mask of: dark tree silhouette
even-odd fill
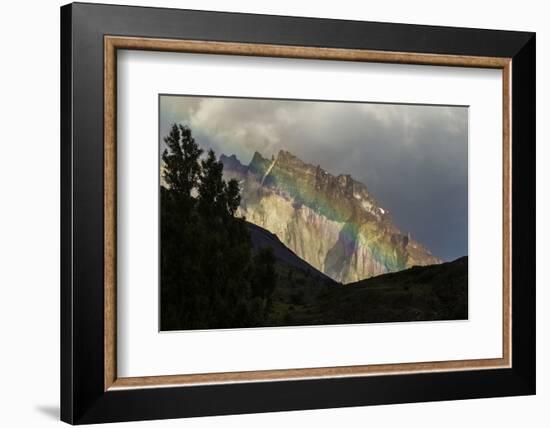
[[[227,197],[227,207],[231,215],[235,215],[235,213],[239,206],[241,201],[240,191],[239,186],[237,180],[233,179],[226,183],[228,184],[225,193]]]
[[[168,148],[163,153],[162,157],[165,167],[163,174],[164,180],[171,191],[190,197],[192,189],[196,187],[199,178],[200,168],[198,161],[203,151],[198,146],[192,136],[190,128],[179,125],[173,124],[169,135],[163,139]]]
[[[173,125],[168,136],[164,138],[167,148],[162,154],[161,215],[161,330],[212,328],[229,328],[259,326],[265,322],[270,306],[270,299],[276,284],[275,260],[271,251],[261,251],[254,257],[249,235],[244,219],[235,217],[240,201],[240,190],[236,180],[226,182],[223,178],[223,164],[217,160],[214,152],[209,150],[205,159],[189,128],[181,125]]]
[[[273,292],[276,284],[275,259],[272,249],[269,247],[261,249],[254,257],[254,271],[252,283],[252,289],[253,295],[260,297],[263,299],[268,299]]]

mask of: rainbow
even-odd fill
[[[332,221],[343,223],[338,240],[339,252],[347,259],[360,252],[369,253],[373,261],[388,272],[401,270],[407,267],[407,258],[401,244],[405,238],[397,228],[392,225],[386,210],[380,208],[374,199],[369,195],[365,186],[354,180],[348,175],[332,176],[321,168],[306,164],[287,152],[281,151],[276,158],[268,161],[255,155],[256,162],[263,160],[262,168],[256,170],[261,174],[259,191],[266,186],[295,205],[303,205]],[[384,225],[382,233],[379,226],[381,221]],[[372,234],[365,234],[368,230],[372,228]]]

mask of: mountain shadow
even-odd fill
[[[300,270],[315,278],[319,281],[330,283],[335,285],[338,284],[329,277],[312,266],[298,256],[281,242],[277,236],[267,230],[249,222],[246,222],[252,245],[253,251],[257,252],[263,249],[269,248],[278,263],[282,263],[291,268]]]

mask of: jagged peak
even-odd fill
[[[251,173],[256,174],[264,174],[268,164],[269,164],[269,160],[263,157],[262,154],[257,151],[255,151],[253,156],[248,166],[248,169]]]
[[[220,156],[219,160],[225,165],[234,166],[239,168],[244,167],[244,166],[235,154],[228,156],[222,153]]]
[[[275,156],[270,159],[263,156],[259,151],[255,151],[248,167],[249,171],[255,174],[260,174],[262,184],[272,168],[281,168],[289,170],[302,170],[307,171],[315,177],[315,186],[319,189],[329,187],[331,182],[341,189],[344,194],[349,198],[355,199],[357,204],[361,204],[363,209],[372,213],[379,217],[389,218],[389,214],[388,210],[381,208],[368,190],[367,186],[361,182],[355,180],[351,174],[345,174],[333,175],[325,170],[319,165],[308,164],[288,150],[284,149],[280,149]],[[239,162],[234,154],[229,157],[226,156],[229,165]]]
[[[288,158],[297,159],[297,158],[294,154],[287,150],[281,149],[280,149],[277,156],[278,159]]]
[[[228,156],[222,153],[220,156],[219,160],[226,168],[242,170],[247,168],[246,166],[242,164],[235,154]]]
[[[251,163],[264,162],[268,160],[262,156],[262,154],[257,151],[255,151],[252,158]]]
[[[316,180],[320,182],[334,181],[340,187],[346,191],[349,195],[353,194],[357,194],[374,202],[365,184],[355,180],[351,174],[345,174],[333,175],[325,170],[319,164],[315,165],[307,163],[288,150],[280,149],[276,158],[278,164],[295,169],[299,168],[300,169],[310,170],[316,176]]]

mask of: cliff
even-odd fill
[[[236,178],[240,184],[242,198],[239,213],[249,221],[273,233],[293,252],[316,269],[338,282],[349,283],[385,273],[399,271],[417,265],[429,265],[441,263],[427,248],[410,237],[409,233],[402,233],[393,223],[389,211],[381,207],[370,193],[365,185],[355,180],[349,175],[331,175],[320,167],[305,163],[288,151],[281,151],[269,160],[256,151],[249,165],[244,165],[234,156],[221,156],[226,178]]]

